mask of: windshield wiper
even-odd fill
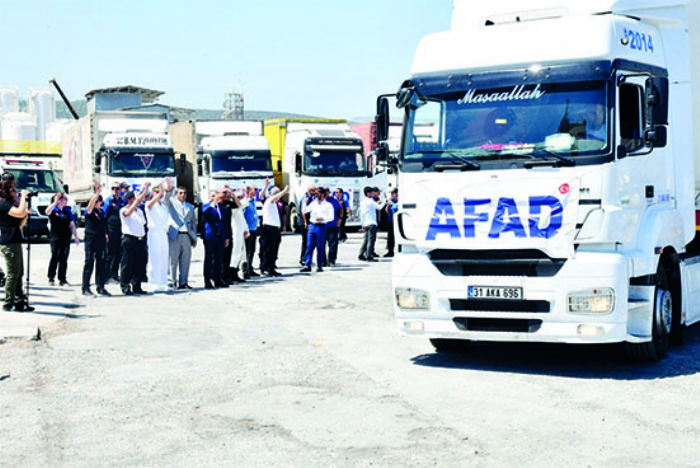
[[[576,165],[575,161],[567,158],[556,153],[542,148],[535,148],[529,153],[524,154],[534,159],[540,159],[544,163],[553,163],[552,158],[556,159],[559,166],[566,166],[571,167]],[[524,163],[524,167],[533,167],[534,163]]]
[[[435,162],[433,166],[436,172],[441,172],[445,170],[457,169],[462,171],[467,170],[480,170],[481,166],[478,164],[454,152],[445,150],[432,150],[428,151],[424,151],[421,153],[434,154],[447,154],[455,161],[449,162]]]

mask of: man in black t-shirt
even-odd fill
[[[27,200],[29,194],[28,190],[23,190],[18,205],[16,201],[16,190],[14,186],[14,181],[3,180],[0,184],[0,249],[5,259],[7,270],[7,275],[5,287],[5,296],[2,308],[7,311],[11,310],[22,311],[31,311],[35,309],[28,305],[27,299],[22,290],[22,277],[24,273],[21,230],[27,219],[29,212]]]
[[[67,205],[67,196],[60,192],[53,195],[51,199],[51,204],[46,208],[45,213],[49,218],[50,224],[50,236],[51,256],[47,273],[49,284],[54,285],[56,274],[58,268],[58,279],[61,286],[69,285],[66,278],[67,266],[67,262],[70,250],[71,234],[74,236],[76,244],[79,244],[79,238],[71,210]]]
[[[110,296],[111,294],[105,290],[105,284],[107,277],[107,272],[105,262],[107,242],[107,220],[102,207],[103,199],[100,194],[101,188],[98,182],[95,182],[95,191],[88,204],[85,214],[85,261],[83,270],[82,287],[82,294],[86,296],[92,296],[94,295],[90,288],[90,284],[93,271],[95,268],[95,279],[97,294],[104,296]]]

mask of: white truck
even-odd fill
[[[623,343],[630,357],[641,360],[660,360],[670,344],[682,342],[684,327],[700,321],[700,242],[695,239],[700,177],[696,136],[700,134],[700,69],[696,52],[700,46],[700,13],[695,4],[680,0],[557,2],[530,2],[494,0],[485,4],[456,0],[451,30],[426,36],[417,47],[410,75],[395,96],[404,117],[404,134],[398,159],[400,206],[395,223],[398,252],[393,260],[394,311],[398,327],[403,333],[428,337],[438,351],[460,349],[471,340],[579,343]],[[378,140],[388,138],[389,107],[386,96],[377,100]],[[388,154],[387,146],[380,143],[380,158]],[[426,123],[436,130],[425,136]]]
[[[269,145],[263,134],[262,121],[204,120],[202,121],[184,121],[171,124],[169,130],[176,154],[184,154],[191,168],[196,168],[192,174],[185,174],[183,179],[187,178],[189,187],[198,203],[207,203],[210,190],[216,190],[227,184],[235,190],[254,185],[260,190],[264,187],[265,180],[274,178]]]
[[[168,121],[165,114],[154,112],[126,111],[117,110],[113,111],[95,111],[79,119],[74,126],[64,133],[62,142],[65,181],[82,214],[92,194],[94,180],[99,180],[106,196],[113,181],[126,182],[134,190],[139,190],[145,182],[157,183],[167,176],[176,180],[176,163],[171,139],[167,133]]]
[[[32,237],[49,236],[49,220],[45,213],[46,208],[50,205],[52,196],[58,192],[65,193],[63,185],[58,177],[46,161],[38,160],[31,157],[14,156],[0,158],[0,173],[9,172],[15,177],[17,191],[27,190],[33,195],[30,197],[31,211],[30,225],[24,228],[26,234],[28,229]],[[77,213],[74,199],[68,196],[68,205],[76,216]]]
[[[287,222],[289,228],[294,229],[298,226],[301,204],[309,186],[326,187],[333,191],[339,188],[343,189],[346,203],[351,209],[354,217],[346,222],[346,227],[359,226],[359,208],[363,187],[368,184],[371,175],[367,168],[362,141],[359,135],[352,131],[346,121],[327,119],[273,119],[265,122],[265,134],[269,141],[273,154],[273,160],[281,161],[281,187],[288,185],[290,190],[287,202]]]

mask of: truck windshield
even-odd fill
[[[362,175],[366,172],[364,156],[362,152],[346,151],[327,149],[317,149],[315,150],[306,150],[304,160],[304,173],[308,175],[329,176],[357,176]]]
[[[14,175],[18,190],[27,190],[31,191],[56,193],[64,191],[56,175],[50,170],[24,169],[10,169],[7,171]]]
[[[237,151],[217,150],[211,152],[212,164],[212,173],[215,174],[219,172],[271,172],[272,170],[270,151]]]
[[[466,170],[510,168],[527,166],[534,160],[546,160],[554,164],[571,165],[591,162],[592,158],[610,154],[610,115],[606,82],[601,80],[582,82],[544,83],[495,87],[481,87],[424,96],[422,101],[408,111],[408,124],[404,139],[403,169],[409,171],[440,170],[446,166],[458,166]]]
[[[175,161],[173,152],[122,151],[112,152],[110,176],[127,177],[160,176],[175,176]]]

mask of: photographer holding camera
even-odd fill
[[[54,285],[57,269],[58,275],[59,285],[64,286],[69,285],[66,278],[67,266],[67,262],[70,250],[71,234],[73,235],[76,245],[80,243],[78,234],[71,209],[67,205],[67,195],[61,191],[52,196],[50,205],[46,208],[45,213],[49,218],[50,226],[50,238],[51,256],[48,268],[48,281],[50,285]]]
[[[14,180],[8,180],[3,177],[0,187],[0,250],[5,258],[7,270],[6,274],[5,295],[2,308],[7,311],[14,310],[22,312],[29,312],[35,309],[28,305],[27,299],[22,290],[22,277],[24,273],[24,266],[22,248],[22,228],[26,222],[29,214],[29,209],[27,201],[29,194],[28,190],[23,190],[18,200]]]

